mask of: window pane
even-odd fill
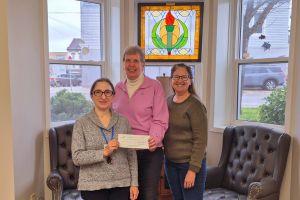
[[[241,41],[240,58],[242,59],[255,58],[253,59],[264,58],[273,58],[281,56],[289,57],[289,37],[290,27],[291,5],[291,1],[289,0],[270,1],[264,0],[242,0],[242,8]]]
[[[274,124],[283,125],[284,123],[286,95],[288,63],[269,63],[267,64],[244,64],[239,66],[239,80],[238,91],[237,120],[251,121]]]
[[[145,66],[145,74],[151,78],[156,79],[156,77],[165,75],[166,76],[170,77],[171,75],[171,70],[172,66]],[[193,76],[194,78],[195,71],[195,67],[193,66],[189,66],[192,68]]]
[[[94,104],[91,100],[89,93],[90,92],[90,88],[95,80],[101,77],[101,66],[74,65],[50,64],[49,68],[50,72],[50,88],[51,118],[51,122],[66,121],[75,120],[79,117],[91,110]]]
[[[48,20],[49,42],[49,58],[52,59],[76,60],[87,61],[101,61],[100,34],[100,4],[91,3],[73,0],[52,0],[48,2]]]

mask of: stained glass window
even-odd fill
[[[203,18],[203,2],[197,2],[193,3],[179,3],[168,5],[170,4],[139,4],[139,44],[145,51],[146,61],[191,61],[193,62],[201,60],[201,53]]]

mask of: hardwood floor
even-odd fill
[[[159,186],[159,199],[157,200],[174,200],[171,194],[170,188],[169,187],[169,183],[168,185],[167,181],[164,168],[164,163],[161,171],[161,178]]]
[[[172,195],[160,195],[159,198],[159,200],[173,200],[173,199]]]

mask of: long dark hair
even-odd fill
[[[93,91],[98,81],[99,82],[107,82],[111,87],[114,95],[115,93],[115,91],[114,86],[110,80],[111,79],[105,78],[100,78],[96,80],[95,81],[92,85],[90,89],[90,95],[93,95]]]
[[[176,69],[181,68],[185,68],[187,71],[191,80],[191,84],[188,88],[188,90],[190,93],[195,95],[200,99],[199,95],[196,92],[195,87],[193,81],[193,77],[194,79],[191,67],[183,63],[177,63],[179,64],[174,64],[171,70],[171,77],[172,77]],[[175,94],[175,90],[172,88],[174,92]]]

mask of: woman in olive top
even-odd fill
[[[206,109],[196,93],[193,82],[193,76],[191,68],[182,63],[180,64],[175,64],[171,70],[171,83],[175,94],[168,97],[167,99],[167,103],[169,111],[169,127],[164,138],[165,160],[165,168],[166,174],[174,200],[198,200],[203,199],[203,194],[205,186],[206,172],[206,151],[205,151],[207,143],[207,118]]]

